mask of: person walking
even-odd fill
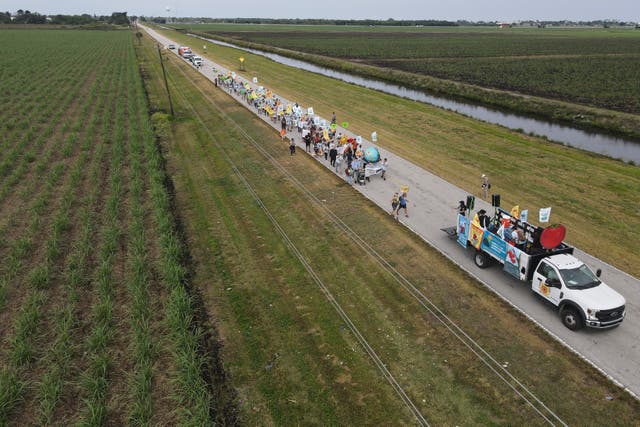
[[[397,218],[397,210],[399,203],[399,193],[395,192],[391,200],[391,205],[392,209],[390,213],[396,220]]]
[[[399,214],[400,210],[404,209],[405,215],[405,217],[408,217],[408,205],[407,207],[408,202],[407,195],[406,193],[402,193],[399,198],[399,204],[396,212],[396,218]]]
[[[381,178],[384,180],[386,180],[386,173],[388,165],[388,161],[385,157],[382,163],[382,167]]]
[[[482,174],[482,178],[481,187],[483,191],[484,197],[484,199],[488,199],[488,194],[491,187],[488,176],[486,174]]]
[[[331,124],[336,124],[336,116],[335,112],[332,112],[331,120]]]
[[[340,167],[344,159],[342,156],[337,156],[337,157],[334,162],[335,171],[338,172],[339,172]]]
[[[337,149],[334,143],[332,142],[330,145],[329,155],[330,159],[330,165],[335,167],[337,155]]]
[[[295,138],[291,138],[290,143],[290,147],[289,145],[290,150],[290,154],[291,156],[295,155],[296,145],[294,139]]]
[[[347,181],[349,185],[353,185],[353,174],[354,172],[351,165],[349,163],[346,168],[345,171],[347,177]]]
[[[310,133],[308,133],[304,136],[303,140],[304,138],[306,148],[306,152],[310,153],[311,151],[311,149],[312,137]]]

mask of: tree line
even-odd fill
[[[87,14],[75,15],[65,15],[61,14],[51,15],[44,15],[26,10],[19,9],[13,15],[9,12],[0,13],[0,24],[41,24],[64,25],[78,25],[101,24],[124,25],[129,25],[130,21],[127,12],[114,12],[110,15],[104,15],[100,16]]]

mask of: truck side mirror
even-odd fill
[[[602,271],[599,267],[596,272],[596,276],[599,278],[601,275]]]
[[[561,285],[559,279],[555,278],[551,278],[553,279],[548,279],[546,282],[547,286],[556,288],[560,289],[561,287]]]

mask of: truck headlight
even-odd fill
[[[599,310],[597,310],[589,308],[586,312],[587,312],[587,316],[591,319],[597,319],[597,317],[596,316]]]

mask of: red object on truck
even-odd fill
[[[183,57],[185,53],[191,53],[191,49],[189,47],[185,46],[181,46],[178,52],[181,57]]]

